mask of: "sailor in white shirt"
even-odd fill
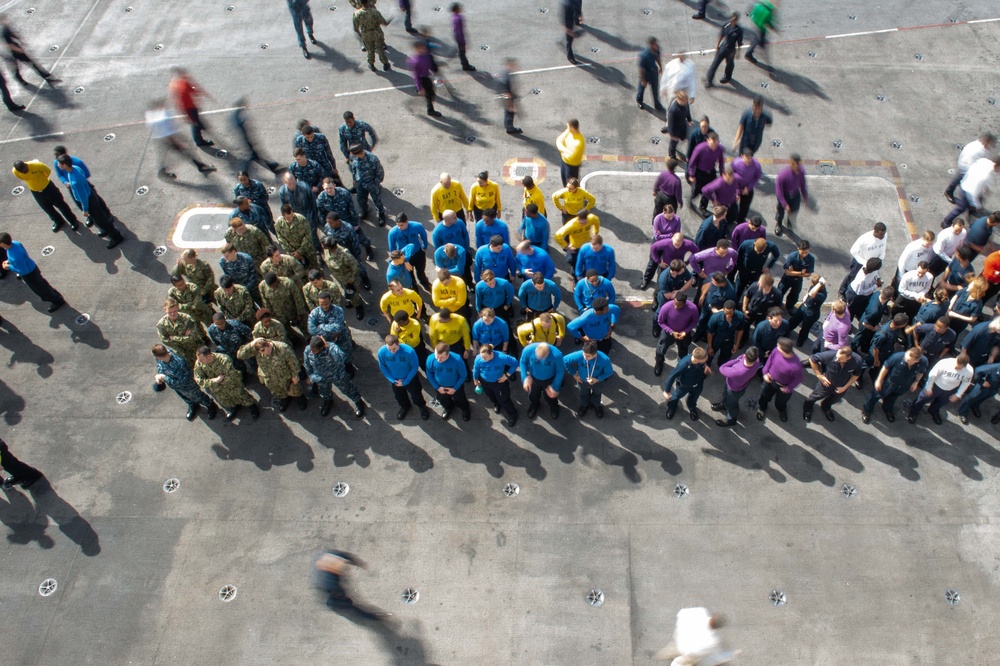
[[[838,291],[842,299],[845,299],[847,287],[867,261],[873,257],[884,261],[886,248],[886,236],[887,228],[884,223],[879,222],[874,225],[873,230],[861,235],[853,244],[850,251],[852,260],[849,272],[842,282]]]
[[[917,417],[926,404],[935,424],[941,425],[942,421],[940,411],[948,402],[956,403],[960,401],[969,387],[974,374],[974,369],[970,364],[970,356],[963,352],[956,357],[943,359],[937,362],[927,375],[925,385],[914,402],[907,417],[909,423],[915,423]]]
[[[668,646],[658,651],[654,658],[658,660],[672,659],[671,666],[717,665],[727,663],[733,658],[741,654],[742,650],[726,651],[722,647],[718,631],[724,624],[724,618],[719,615],[710,615],[705,607],[694,607],[680,610],[677,615],[673,640]]]
[[[935,276],[940,275],[951,263],[958,249],[965,244],[967,233],[964,222],[961,218],[955,218],[952,222],[951,226],[940,231],[933,246],[933,250],[935,254],[930,263],[930,272]]]
[[[920,261],[915,270],[909,271],[903,275],[899,282],[897,290],[898,294],[895,300],[890,316],[894,316],[901,312],[906,314],[912,322],[921,305],[928,300],[927,293],[930,289],[935,276],[929,271],[929,265],[927,261]]]
[[[990,189],[994,187],[1000,167],[1000,157],[983,157],[973,163],[961,181],[961,188],[957,192],[955,198],[955,206],[944,219],[941,224],[942,229],[950,226],[953,219],[967,211],[974,216],[984,205],[985,198]]]
[[[927,229],[920,238],[907,244],[902,253],[898,261],[896,274],[893,285],[895,287],[902,276],[909,271],[914,270],[920,261],[925,261],[930,262],[934,256],[933,245],[936,239],[935,233]]]
[[[660,83],[661,98],[668,104],[673,101],[676,90],[683,90],[687,93],[689,105],[693,105],[696,96],[697,76],[694,63],[689,56],[681,55],[667,63],[663,68]]]
[[[843,300],[847,301],[852,320],[861,317],[868,305],[871,295],[883,285],[878,273],[882,265],[881,259],[876,258],[867,259],[865,266],[857,273],[848,286],[846,296]]]
[[[982,134],[978,140],[970,142],[963,147],[958,157],[955,177],[949,184],[944,193],[947,200],[951,203],[955,203],[953,195],[955,190],[970,167],[979,159],[985,157],[992,157],[996,139],[993,134],[988,132]]]

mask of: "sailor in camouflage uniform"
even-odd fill
[[[314,309],[319,306],[319,294],[323,292],[328,292],[331,296],[331,302],[339,306],[344,307],[344,290],[337,279],[329,280],[325,279],[322,272],[317,269],[312,269],[308,275],[308,280],[302,289],[303,295],[307,308],[310,312]]]
[[[324,190],[317,197],[317,208],[322,221],[327,220],[329,212],[335,213],[341,221],[346,221],[354,230],[359,244],[367,250],[367,257],[369,261],[374,259],[375,253],[370,240],[364,232],[361,224],[361,220],[354,207],[354,201],[349,191],[343,187],[336,186],[332,179],[326,179],[323,184]]]
[[[344,223],[336,213],[327,213],[326,223],[323,229],[326,238],[336,240],[338,244],[346,248],[357,262],[362,282],[366,288],[370,288],[367,272],[362,253],[361,245],[353,227]]]
[[[365,121],[356,119],[352,111],[346,111],[343,116],[345,122],[340,126],[338,132],[340,149],[346,161],[350,159],[350,146],[360,145],[367,151],[372,151],[378,140],[378,136],[372,126]],[[366,137],[371,137],[370,143]]]
[[[246,373],[250,370],[243,361],[237,358],[237,352],[245,344],[253,339],[251,329],[240,321],[234,320],[227,320],[224,314],[216,312],[213,316],[213,322],[208,331],[208,337],[215,346],[216,353],[223,353],[233,361],[236,368],[242,373]]]
[[[330,144],[327,137],[308,124],[300,128],[300,132],[293,138],[293,149],[301,147],[308,159],[316,162],[320,167],[324,177],[331,177],[338,181],[340,179]]]
[[[294,212],[299,213],[307,219],[314,232],[321,226],[319,215],[316,206],[316,196],[307,184],[297,180],[291,172],[286,172],[283,176],[283,184],[278,193],[281,204],[287,204],[291,206]],[[318,238],[313,243],[318,251]]]
[[[300,289],[305,280],[306,272],[305,267],[297,260],[291,256],[283,253],[280,248],[272,245],[267,248],[268,254],[268,258],[260,265],[260,272],[265,274],[272,271],[280,277],[286,277],[291,279]]]
[[[291,279],[277,276],[274,272],[270,272],[265,275],[260,288],[263,306],[270,311],[275,319],[282,323],[288,333],[292,332],[290,327],[304,328],[303,322],[306,318],[308,313],[301,290]]]
[[[188,285],[183,275],[173,274],[171,278],[172,287],[168,291],[168,297],[173,299],[179,304],[180,312],[186,314],[207,327],[212,323],[213,309],[200,296],[196,289]]]
[[[194,366],[197,349],[204,343],[201,331],[201,326],[190,316],[180,312],[179,305],[176,300],[169,298],[164,303],[165,314],[157,324],[157,331],[162,343],[174,351],[184,359],[190,367]]]
[[[253,328],[252,333],[254,338],[264,338],[291,346],[286,329],[282,324],[273,318],[269,310],[265,308],[261,308],[256,314],[257,322]]]
[[[177,263],[177,271],[184,276],[189,286],[195,289],[201,299],[207,303],[211,302],[215,291],[218,287],[212,267],[205,261],[199,258],[194,249],[185,249]]]
[[[223,249],[219,262],[220,268],[224,274],[231,277],[235,283],[244,286],[249,292],[255,302],[259,302],[260,298],[258,287],[260,276],[257,265],[251,255],[239,251],[231,244],[227,244]]]
[[[362,42],[367,53],[369,68],[375,72],[375,57],[376,51],[382,63],[384,71],[390,71],[391,67],[387,54],[382,27],[389,24],[370,0],[360,0],[361,7],[354,13],[353,22],[354,31],[360,35]]]
[[[255,266],[259,266],[268,256],[266,250],[271,241],[268,235],[253,226],[246,224],[244,219],[238,216],[230,219],[229,228],[225,234],[225,241],[234,246],[237,251],[250,255],[253,259]]]
[[[236,320],[248,326],[252,326],[256,322],[254,301],[249,291],[243,285],[237,284],[229,274],[220,277],[220,286],[214,293],[214,300],[227,319]]]
[[[240,217],[245,223],[258,229],[270,240],[275,231],[272,218],[265,210],[258,205],[252,202],[249,198],[240,196],[233,201],[237,207],[230,215],[230,221],[235,217]]]
[[[302,148],[295,148],[293,151],[293,161],[289,166],[288,172],[294,176],[296,180],[309,186],[314,197],[318,194],[322,187],[322,183],[325,176],[324,170],[319,163],[314,160],[308,158],[305,152]]]
[[[356,373],[353,364],[353,342],[350,331],[345,322],[343,309],[333,304],[329,293],[323,292],[319,294],[319,305],[310,312],[308,319],[308,331],[311,336],[319,336],[330,342],[335,343],[344,353],[346,369],[351,378]]]
[[[381,183],[384,178],[384,169],[378,157],[367,151],[360,145],[351,146],[350,165],[356,188],[358,201],[361,211],[361,217],[367,218],[369,214],[368,198],[370,197],[378,213],[378,225],[383,228],[386,224],[386,214],[382,199],[382,190]]]
[[[364,319],[364,302],[361,297],[359,287],[359,280],[366,288],[370,289],[371,284],[367,276],[360,277],[357,260],[343,247],[332,238],[324,238],[324,257],[332,276],[344,289],[344,298],[348,305],[356,309],[357,320]]]
[[[323,400],[320,416],[327,416],[333,405],[332,385],[336,385],[339,390],[355,404],[355,414],[359,419],[364,416],[366,406],[357,387],[351,380],[347,362],[342,351],[336,344],[329,344],[320,336],[314,336],[304,354],[304,367],[309,378]]]
[[[317,268],[319,264],[317,251],[313,244],[314,231],[305,217],[293,211],[290,205],[281,206],[281,215],[275,224],[276,234],[279,244],[285,252],[303,264],[305,268]]]
[[[251,179],[247,171],[239,171],[237,185],[233,188],[234,198],[245,197],[258,206],[264,211],[269,221],[273,224],[274,218],[269,203],[270,194],[261,181],[255,179]]]
[[[249,406],[252,419],[257,419],[261,413],[254,399],[244,386],[241,373],[237,371],[228,357],[222,354],[213,354],[209,347],[203,346],[197,350],[197,360],[194,370],[194,379],[201,388],[211,393],[217,403],[225,410],[227,419],[233,420],[241,406]]]
[[[194,380],[191,370],[183,359],[162,345],[157,344],[152,347],[152,353],[156,360],[157,368],[157,373],[154,378],[154,390],[163,390],[164,386],[173,389],[177,394],[188,406],[187,419],[192,422],[196,416],[199,406],[207,407],[207,416],[209,420],[214,419],[217,412],[217,407],[210,397],[202,391]]]
[[[300,361],[292,348],[281,342],[276,342],[263,338],[257,338],[238,349],[238,357],[245,362],[256,361],[258,379],[280,403],[278,411],[285,412],[292,398],[296,398],[300,409],[307,409],[307,399],[304,394],[299,374],[302,368]]]

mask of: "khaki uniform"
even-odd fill
[[[220,287],[215,290],[214,299],[220,310],[228,319],[233,319],[252,327],[255,322],[255,308],[252,297],[245,286],[238,284],[234,284],[232,294],[227,295],[224,290]]]
[[[375,6],[367,9],[361,8],[356,11],[353,17],[353,24],[355,29],[360,35],[367,52],[368,61],[369,65],[374,65],[376,50],[383,65],[389,65],[382,26],[389,24]]]
[[[196,351],[204,342],[200,325],[190,316],[181,312],[175,321],[171,321],[167,315],[163,316],[156,326],[158,334],[162,343],[173,350],[187,362],[189,367],[194,367],[196,358]]]
[[[243,384],[241,373],[235,369],[231,360],[223,354],[213,354],[211,362],[206,364],[200,361],[196,362],[194,370],[194,378],[199,387],[209,392],[223,409],[229,412],[236,406],[251,406],[256,404],[254,398],[248,393]],[[225,377],[222,382],[217,384],[210,381],[221,376]]]
[[[360,266],[357,259],[353,256],[347,248],[342,245],[338,245],[337,249],[332,252],[324,248],[324,260],[334,280],[344,287],[350,287],[354,288],[354,294],[350,301],[349,305],[356,307],[362,302],[360,291],[361,284],[360,279]]]
[[[212,320],[213,309],[201,299],[200,295],[192,285],[187,285],[186,289],[182,291],[173,285],[168,292],[168,297],[172,298],[178,302],[180,312],[188,315],[200,322],[206,327],[211,326]]]
[[[275,232],[279,243],[284,252],[290,254],[297,253],[307,261],[309,269],[318,268],[318,260],[316,250],[312,243],[312,233],[308,220],[300,214],[294,213],[292,222],[287,222],[282,215],[275,222]]]
[[[298,287],[289,278],[279,277],[272,287],[263,282],[260,283],[260,290],[263,306],[271,311],[273,317],[281,322],[286,329],[290,326],[297,326],[304,329],[303,322],[308,313],[302,293]]]
[[[195,289],[199,296],[207,295],[211,298],[218,287],[216,283],[214,272],[211,265],[199,258],[196,258],[195,265],[189,265],[182,262],[183,274],[189,286]]]
[[[329,280],[324,279],[320,287],[315,287],[312,282],[307,282],[302,289],[304,299],[309,312],[319,306],[318,298],[320,293],[327,290],[331,297],[331,302],[341,307],[345,307],[344,300],[344,291],[337,279]]]
[[[260,269],[262,275],[272,271],[280,277],[290,278],[299,288],[304,283],[306,275],[305,267],[295,258],[287,254],[282,254],[279,262],[275,264],[272,258],[268,258],[261,264]]]
[[[252,342],[241,347],[237,354],[238,358],[245,361],[255,358],[257,365],[257,372],[259,380],[271,393],[273,397],[280,399],[288,397],[297,397],[303,394],[301,383],[293,383],[293,378],[297,378],[301,365],[296,353],[287,345],[281,342],[272,342],[271,353],[266,355],[259,352]]]
[[[250,225],[244,224],[245,232],[242,236],[238,234],[231,228],[226,231],[225,236],[225,240],[236,248],[238,252],[242,252],[249,255],[253,258],[255,266],[259,267],[267,257],[266,249],[270,245],[270,241],[264,233],[255,227]]]
[[[258,322],[253,328],[252,333],[254,338],[265,338],[274,342],[280,342],[291,347],[285,327],[278,321],[272,319],[271,323],[269,327],[265,327],[262,322]]]

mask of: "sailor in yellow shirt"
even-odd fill
[[[545,312],[532,320],[517,327],[517,335],[522,347],[532,343],[545,342],[558,348],[566,334],[565,318],[561,314]]]
[[[566,187],[555,192],[552,198],[555,205],[562,213],[564,223],[583,210],[589,210],[593,208],[596,203],[595,197],[581,187],[578,179],[572,177],[569,181]]]
[[[462,279],[452,275],[447,269],[438,269],[438,279],[432,284],[432,298],[434,306],[440,310],[447,310],[453,313],[467,315],[468,311],[467,303],[468,295],[466,284]]]
[[[576,262],[579,249],[590,241],[593,236],[600,232],[600,222],[598,216],[582,211],[579,215],[575,216],[554,233],[554,237],[558,244],[565,250],[567,260],[574,283],[576,282]]]
[[[545,206],[545,197],[540,188],[536,186],[531,176],[525,176],[522,180],[522,184],[524,188],[523,196],[522,217],[525,217],[525,210],[528,204],[533,203],[538,207],[538,211],[543,217],[547,217]]]
[[[391,324],[394,316],[397,312],[405,312],[411,317],[418,319],[422,313],[423,307],[423,300],[416,291],[406,288],[397,280],[393,280],[388,283],[389,290],[381,297],[379,306],[381,311]]]
[[[466,221],[466,210],[470,208],[469,200],[461,183],[452,179],[449,173],[442,173],[439,180],[439,184],[434,187],[431,194],[431,216],[437,222],[442,220],[443,213],[447,210],[453,210],[460,219]]]
[[[395,313],[390,328],[390,334],[395,335],[401,343],[409,345],[417,354],[421,369],[424,368],[429,351],[423,341],[421,324],[418,319],[409,317],[406,312],[401,310]]]
[[[66,202],[60,190],[50,179],[51,169],[45,164],[37,160],[31,160],[27,162],[21,161],[15,162],[12,171],[13,175],[24,182],[38,205],[48,216],[52,222],[52,231],[57,233],[65,222],[74,231],[78,229],[79,220]]]
[[[472,186],[470,192],[471,206],[474,219],[478,222],[482,217],[483,211],[490,209],[495,209],[499,217],[501,212],[501,202],[499,185],[495,182],[489,180],[489,172],[483,171],[478,174],[476,184]]]
[[[585,148],[585,139],[579,130],[579,121],[571,118],[567,123],[566,130],[556,139],[556,146],[560,153],[562,159],[561,170],[561,178],[564,188],[571,178],[579,178],[580,172],[580,166],[583,160]]]
[[[459,354],[462,358],[467,359],[471,353],[471,333],[469,325],[465,317],[457,314],[453,314],[446,309],[430,317],[428,329],[432,349],[441,341],[449,344],[452,352]]]

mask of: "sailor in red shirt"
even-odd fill
[[[172,78],[169,84],[169,93],[176,110],[181,111],[188,117],[191,126],[192,138],[197,146],[211,146],[215,143],[205,139],[202,133],[205,129],[199,117],[199,110],[196,103],[196,98],[202,96],[211,97],[197,86],[184,69],[180,68],[174,68]]]
[[[987,301],[1000,292],[1000,251],[996,251],[986,256],[981,275],[989,282],[989,286],[984,297],[983,302]]]

